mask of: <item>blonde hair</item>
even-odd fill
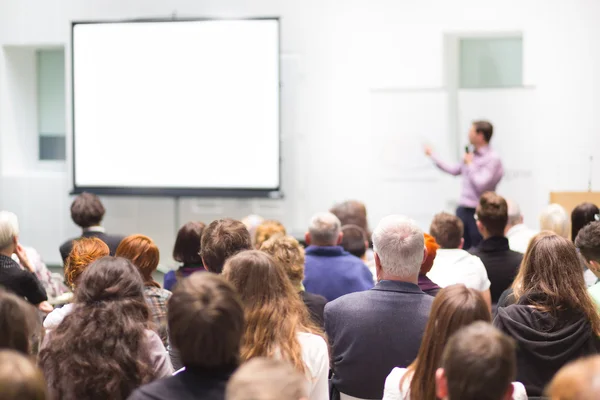
[[[43,375],[39,369],[31,360],[15,351],[11,350],[2,350],[0,353],[0,385],[3,400],[45,400],[47,396],[46,389],[46,384]]]
[[[256,249],[260,249],[263,243],[268,240],[272,237],[278,235],[286,235],[286,230],[284,226],[278,221],[274,220],[268,220],[263,222],[259,225],[256,228],[254,236],[254,242]]]
[[[296,239],[290,236],[275,236],[264,242],[260,248],[260,250],[272,256],[284,269],[294,287],[300,286],[304,278],[305,251]]]
[[[552,400],[591,400],[600,398],[600,379],[597,378],[600,374],[600,356],[596,355],[571,362],[559,370],[550,383],[546,391],[546,395]]]
[[[0,211],[0,249],[4,249],[11,245],[13,241],[13,238],[19,235],[19,229],[18,220],[17,216],[13,213],[8,211]]]
[[[565,209],[558,204],[549,204],[540,216],[540,230],[545,231],[551,231],[562,237],[569,239],[570,231],[570,218]]]

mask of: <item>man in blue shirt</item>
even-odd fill
[[[373,287],[373,276],[363,261],[347,252],[340,246],[342,239],[341,224],[338,218],[329,212],[315,214],[311,220],[308,232],[306,234],[305,239],[308,246],[306,250],[305,273],[304,286],[307,292],[322,295],[330,302],[345,294],[367,290]]]

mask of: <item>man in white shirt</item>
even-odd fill
[[[509,246],[511,250],[522,253],[526,251],[530,241],[538,232],[529,228],[523,223],[524,219],[518,204],[511,200],[507,200],[508,206],[508,222],[506,227],[505,234],[509,241]]]
[[[437,255],[427,277],[442,287],[463,283],[466,287],[480,291],[487,303],[491,307],[490,281],[483,263],[479,258],[462,249],[464,242],[463,235],[464,225],[458,217],[447,213],[440,213],[435,216],[430,227],[430,234],[442,248],[437,250]]]

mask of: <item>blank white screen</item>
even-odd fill
[[[76,24],[73,29],[74,155],[75,187],[201,188],[276,189],[279,185],[279,44],[277,20],[239,20],[235,21],[206,21]]]

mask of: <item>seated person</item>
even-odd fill
[[[511,250],[521,253],[525,253],[526,250],[530,241],[538,232],[526,226],[524,222],[524,218],[520,208],[516,202],[507,199],[508,211],[508,222],[505,230],[505,234],[509,241],[509,246]]]
[[[232,286],[219,275],[205,273],[195,273],[178,283],[168,306],[169,330],[172,344],[178,350],[185,369],[173,376],[145,385],[138,389],[130,396],[128,400],[168,400],[172,399],[185,400],[199,399],[220,400],[224,398],[227,382],[239,364],[241,339],[244,331],[244,310],[238,295]]]
[[[308,245],[306,249],[305,275],[304,286],[308,292],[320,295],[331,301],[349,293],[367,290],[373,287],[373,277],[367,266],[361,260],[347,252],[340,246],[343,236],[339,219],[330,213],[318,213],[311,219],[309,229],[305,236],[305,240]]]
[[[239,252],[252,249],[252,242],[249,231],[242,222],[229,218],[212,221],[204,230],[201,239],[201,247],[202,251],[201,256],[204,267],[207,271],[219,274],[221,273],[226,260]]]
[[[425,242],[426,252],[419,274],[418,284],[421,290],[426,293],[432,296],[436,296],[439,291],[440,291],[441,287],[434,283],[431,279],[427,277],[427,273],[431,270],[433,264],[436,257],[436,253],[439,247],[434,238],[428,234],[425,233],[424,236]]]
[[[36,308],[21,298],[0,288],[0,349],[8,349],[17,351],[25,355],[34,355],[39,347],[39,342],[43,336],[42,334],[40,318]]]
[[[527,395],[513,396],[515,387],[512,383],[516,377],[515,343],[488,323],[479,321],[456,332],[450,339],[443,352],[441,366],[436,373],[436,392],[437,398],[445,400],[478,400],[485,399],[492,400],[527,399]]]
[[[549,204],[540,216],[540,231],[551,231],[564,238],[569,239],[571,230],[569,217],[565,209],[560,204]]]
[[[347,252],[359,258],[367,265],[373,276],[374,282],[376,277],[375,267],[372,255],[371,256],[371,260],[369,260],[367,254],[369,250],[369,241],[366,233],[360,226],[351,224],[349,225],[343,225],[341,229],[343,235],[341,245]]]
[[[579,251],[585,262],[588,269],[597,276],[600,276],[600,221],[596,221],[588,224],[578,232],[578,234],[575,240],[575,245]],[[600,311],[600,283],[597,282],[592,286],[587,289]]]
[[[32,304],[36,305],[41,312],[48,313],[54,309],[48,302],[47,294],[45,290],[35,274],[35,269],[28,259],[25,251],[18,241],[19,229],[18,220],[16,215],[7,211],[0,211],[0,285],[19,296],[25,298]],[[12,259],[12,254],[16,254],[21,264],[26,268],[22,269],[18,263]]]
[[[284,226],[278,221],[274,220],[266,220],[257,226],[255,232],[254,240],[254,244],[256,249],[260,249],[263,243],[269,239],[274,236],[286,236],[286,230]]]
[[[205,271],[200,254],[201,248],[200,246],[202,233],[205,227],[204,223],[195,221],[191,221],[182,226],[178,232],[173,251],[173,260],[183,264],[175,271],[170,271],[165,274],[163,284],[165,290],[172,290],[177,281],[190,275],[195,272],[201,271]]]
[[[2,350],[0,353],[0,387],[2,392],[1,396],[2,400],[47,400],[46,383],[41,372],[31,359],[17,352],[9,350]]]
[[[110,255],[114,256],[117,248],[124,236],[106,234],[104,228],[100,225],[105,214],[105,209],[99,198],[95,195],[90,193],[84,192],[76,197],[71,206],[71,217],[74,223],[83,229],[81,237],[97,237],[108,245],[110,251]],[[61,256],[64,264],[72,248],[72,242],[76,238],[65,241],[60,247]]]
[[[549,400],[591,400],[600,398],[600,386],[598,383],[598,376],[600,376],[600,356],[590,356],[572,362],[560,369],[546,389],[546,395]]]
[[[571,239],[574,244],[580,230],[589,224],[589,223],[597,221],[600,216],[600,211],[597,206],[591,203],[582,203],[573,210],[571,214]],[[593,286],[598,280],[597,276],[587,266],[587,264],[582,257],[582,267],[584,271],[584,278],[588,287]]]

